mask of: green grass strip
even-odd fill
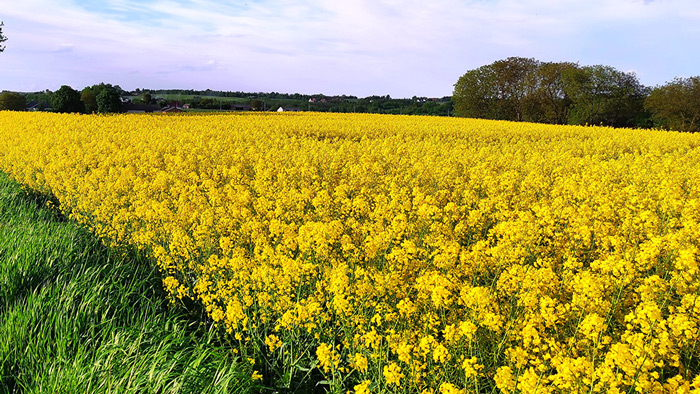
[[[230,350],[218,343],[216,330],[196,321],[183,307],[168,307],[162,288],[160,274],[150,261],[134,252],[116,251],[104,246],[84,228],[64,219],[46,206],[47,197],[28,192],[0,172],[0,393],[229,393],[257,391],[250,377],[251,365],[237,360]]]

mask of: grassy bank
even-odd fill
[[[172,308],[166,304],[158,271],[144,258],[132,252],[118,252],[105,247],[88,232],[47,208],[45,197],[26,192],[0,173],[0,393],[192,393],[207,392],[214,393],[255,391],[250,364],[240,364],[229,350],[217,343],[215,333],[195,320],[184,307]]]

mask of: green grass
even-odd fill
[[[184,307],[168,307],[161,285],[161,277],[152,262],[132,251],[116,251],[106,247],[86,230],[46,208],[47,197],[28,193],[0,172],[0,393],[230,393],[258,391],[250,377],[251,365],[238,361],[228,348],[219,343],[217,332]]]

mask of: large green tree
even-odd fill
[[[101,89],[101,91],[97,94],[96,99],[98,111],[101,113],[114,113],[121,112],[121,104],[120,95],[117,89],[108,84],[105,88]]]
[[[7,37],[2,33],[2,28],[4,25],[4,23],[0,21],[0,52],[3,52],[5,48],[5,46],[1,45],[3,42],[7,41]]]
[[[639,124],[644,115],[643,104],[647,94],[647,89],[640,84],[635,74],[621,71],[609,66],[596,65],[566,70],[562,75],[565,93],[572,99],[572,106],[568,118],[568,124],[581,124],[602,125],[618,127],[633,127]]]
[[[529,95],[524,98],[524,109],[523,119],[527,121],[534,122],[558,124],[566,124],[567,122],[572,103],[571,99],[567,94],[562,76],[565,73],[570,72],[578,68],[578,64],[566,62],[546,62],[540,64],[534,74],[533,88]]]
[[[492,103],[497,99],[494,90],[495,74],[491,66],[484,66],[469,71],[459,78],[455,86],[452,98],[454,103],[455,114],[462,117],[479,118],[491,118],[495,115],[492,111]]]
[[[84,111],[84,106],[81,100],[80,93],[69,86],[63,85],[52,95],[52,106],[54,110],[58,112],[79,113]]]
[[[495,84],[497,99],[497,109],[500,119],[522,121],[524,113],[526,98],[533,93],[536,88],[536,71],[539,66],[539,62],[533,58],[510,57],[506,59],[494,62],[492,65],[495,75]]]
[[[93,85],[91,88],[96,95],[96,99],[97,111],[101,113],[116,113],[121,112],[121,95],[123,94],[123,90],[117,85],[101,83],[98,85]]]
[[[619,127],[649,126],[649,115],[643,104],[649,90],[641,85],[634,73],[626,73],[607,66],[592,66],[580,67],[574,63],[563,62],[543,63],[530,58],[512,57],[466,72],[455,85],[453,96],[455,115],[480,118],[562,124],[601,124]]]
[[[461,116],[519,121],[523,120],[526,106],[525,98],[536,89],[535,76],[539,63],[536,59],[517,57],[511,57],[467,72],[461,77],[455,85],[453,96],[456,116]]]
[[[84,105],[86,113],[92,113],[97,112],[98,108],[97,106],[97,102],[96,98],[97,96],[94,90],[90,87],[85,87],[81,92],[81,100]]]
[[[21,111],[26,110],[26,98],[23,94],[11,92],[4,92],[0,94],[0,110]]]
[[[645,107],[651,112],[655,125],[661,127],[670,129],[695,132],[700,131],[700,76],[686,78],[677,78],[665,85],[654,88],[650,93],[645,102]]]

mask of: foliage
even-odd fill
[[[572,102],[566,91],[563,75],[577,69],[578,65],[574,63],[561,62],[559,63],[552,62],[550,63],[540,63],[535,72],[532,92],[524,97],[523,109],[523,120],[542,123],[563,124],[567,123]]]
[[[467,72],[456,82],[453,98],[457,115],[467,117],[562,124],[599,124],[618,127],[648,126],[648,116],[643,109],[643,103],[648,91],[639,82],[633,73],[625,73],[608,66],[589,66],[581,67],[573,63],[542,63],[534,59],[511,57]]]
[[[496,99],[493,90],[496,77],[494,72],[490,66],[483,66],[475,70],[469,71],[460,78],[455,86],[453,97],[456,116],[475,118],[497,118],[497,114],[493,110],[492,102]]]
[[[98,112],[97,95],[94,89],[90,87],[85,87],[81,92],[81,100],[84,105],[86,113],[93,113]]]
[[[101,113],[116,113],[121,112],[121,97],[122,91],[119,86],[113,86],[110,84],[101,83],[92,87],[96,94],[97,111]]]
[[[700,136],[659,131],[560,126],[478,120],[397,116],[318,114],[153,115],[85,116],[2,112],[0,116],[0,168],[34,189],[57,197],[61,210],[112,244],[136,246],[156,259],[164,276],[163,285],[174,302],[201,302],[210,320],[236,344],[239,356],[249,359],[265,384],[294,389],[293,381],[310,380],[335,392],[499,392],[545,393],[696,392],[700,391],[700,357],[696,347],[700,336],[700,182]]]
[[[643,103],[648,91],[641,85],[634,73],[626,73],[609,66],[596,65],[567,70],[562,75],[565,91],[572,101],[572,105],[569,116],[569,124],[599,124],[617,127],[633,127],[637,118],[643,110]]]
[[[0,95],[0,110],[22,111],[26,110],[26,98],[23,94],[11,92],[2,92]]]
[[[493,68],[495,75],[494,83],[495,103],[499,115],[498,119],[513,119],[517,121],[523,121],[523,109],[525,98],[532,95],[536,86],[536,71],[539,66],[539,62],[534,59],[515,57],[511,57],[507,59],[494,62],[491,66]]]
[[[84,112],[84,106],[81,100],[80,93],[69,86],[63,84],[52,96],[52,106],[55,111],[67,113],[79,113]]]
[[[657,87],[652,90],[645,102],[645,108],[651,111],[656,125],[662,127],[676,130],[691,131],[695,132],[700,131],[700,76],[686,78],[677,78],[670,82],[662,86]]]
[[[534,100],[536,96],[535,92],[540,88],[539,78],[546,75],[538,71],[541,65],[537,60],[518,57],[511,57],[507,58],[468,72],[460,78],[457,82],[453,96],[457,116],[462,116],[493,119],[523,121],[528,114],[535,112],[526,108],[536,106]],[[541,93],[545,92],[543,87]]]

